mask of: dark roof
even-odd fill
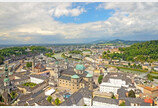
[[[30,77],[35,77],[36,78],[45,80],[49,78],[46,76],[39,75],[33,74],[34,75],[30,75]]]
[[[68,69],[62,70],[60,72],[61,74],[65,74],[72,75],[76,74],[73,68],[69,67]]]
[[[89,87],[87,87],[79,89],[78,93],[79,91],[81,93],[83,97],[90,98],[92,98],[92,91],[87,88]]]
[[[45,98],[41,100],[42,101],[36,102],[39,106],[53,106],[53,104],[49,103]]]
[[[103,78],[103,82],[108,82],[108,81],[110,78],[115,79],[121,79],[125,81],[126,81],[127,85],[128,84],[132,83],[131,79],[127,77],[128,76],[124,73],[120,73],[116,72],[117,73],[109,73]]]
[[[37,92],[32,95],[31,98],[34,98],[40,94],[44,92],[44,90],[41,90]]]
[[[13,82],[18,82],[30,79],[30,77],[23,77],[20,79],[15,79],[11,81]]]
[[[116,99],[108,98],[95,96],[93,99],[93,101],[95,101],[105,103],[118,105],[119,103],[120,102]]]
[[[20,101],[25,101],[31,98],[32,94],[33,93],[31,93],[24,95],[24,94],[19,97]]]
[[[85,97],[90,98],[92,97],[92,91],[88,90],[88,88],[81,88],[79,91],[74,93],[61,104],[61,106],[71,106],[75,104],[76,105],[77,105],[79,101]]]
[[[121,97],[126,97],[126,92],[127,92],[124,87],[121,86],[121,88],[117,90],[117,94],[119,95],[119,99]]]
[[[19,106],[25,106],[27,104],[26,101],[20,101],[16,104]]]
[[[131,106],[131,103],[138,104],[141,106],[150,106],[150,103],[148,103],[144,102],[144,100],[140,98],[132,98],[126,97],[128,98],[123,98],[121,99],[125,100],[125,105],[127,106]]]
[[[58,78],[60,79],[71,80],[71,77],[65,76],[63,75]]]

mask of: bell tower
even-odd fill
[[[35,70],[35,57],[33,57],[32,64],[32,72],[36,71]]]

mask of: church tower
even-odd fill
[[[32,72],[36,71],[35,70],[35,58],[33,56],[32,67]]]
[[[69,68],[69,63],[67,59],[65,59],[65,64],[64,68],[67,69]]]
[[[5,87],[9,87],[11,84],[9,77],[9,74],[7,64],[5,66],[5,73],[4,71],[5,77],[3,83],[4,81],[4,84]],[[6,92],[10,93],[10,89],[9,88],[5,90],[9,90]]]

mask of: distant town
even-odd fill
[[[99,41],[87,44],[80,44],[58,45],[34,45],[12,46],[7,47],[3,46],[0,50],[0,106],[105,106],[109,105],[114,106],[158,106],[158,40],[146,41],[125,41],[117,39],[112,41]]]

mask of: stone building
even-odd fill
[[[75,69],[71,67],[69,67],[66,69],[59,71],[58,74],[59,78],[58,76],[58,86],[65,87],[69,89],[71,89],[69,90],[73,93],[79,90],[80,88],[89,87],[90,90],[94,89],[93,88],[93,75],[92,75],[85,71],[85,69],[84,65],[80,64],[77,64],[75,68]]]

